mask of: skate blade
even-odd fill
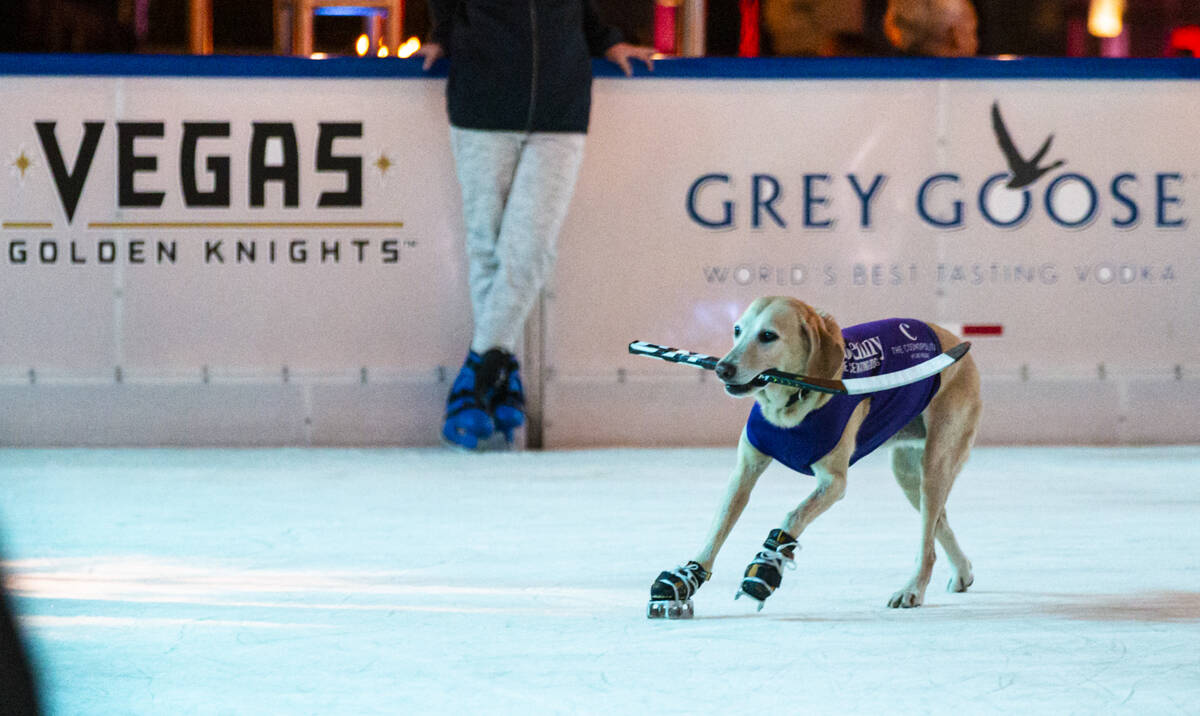
[[[743,595],[757,602],[757,610],[755,611],[761,612],[765,604],[765,601],[759,600],[752,595],[744,591],[739,590],[735,597],[734,596],[735,601],[739,599]]]
[[[647,619],[692,619],[694,615],[694,609],[692,599],[685,602],[679,602],[668,600],[649,601],[647,612]]]

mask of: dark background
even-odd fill
[[[133,0],[0,0],[0,52],[136,52],[187,53],[188,0],[149,0],[149,34],[136,38],[130,17]],[[974,0],[979,16],[980,55],[1002,54],[1060,56],[1067,53],[1068,26],[1086,21],[1088,0]],[[274,50],[272,0],[213,0],[215,52],[229,54],[270,54]],[[1148,0],[1128,3],[1125,19],[1131,56],[1162,56],[1170,29],[1183,24],[1200,24],[1200,0]],[[628,39],[639,44],[652,43],[653,0],[594,0],[605,18],[622,29]],[[708,55],[724,56],[736,55],[740,20],[737,0],[709,0],[707,29]],[[362,31],[362,22],[355,18],[317,17],[315,50],[348,55],[355,39]],[[404,36],[426,36],[429,24],[425,0],[407,0]],[[863,34],[868,40],[882,41],[880,26],[887,0],[863,0]],[[1099,41],[1087,36],[1087,55],[1099,55]],[[771,37],[764,27],[764,54],[771,54]]]

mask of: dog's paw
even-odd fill
[[[974,579],[973,573],[968,572],[965,574],[959,574],[951,578],[947,585],[947,591],[953,593],[959,593],[966,592],[973,583]]]
[[[912,608],[921,606],[923,602],[923,593],[919,592],[915,589],[908,587],[893,594],[888,603],[889,608]]]

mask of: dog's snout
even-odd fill
[[[728,381],[736,375],[737,371],[736,365],[721,360],[715,367],[715,372],[718,378],[724,381]]]

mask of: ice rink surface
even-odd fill
[[[693,557],[708,527],[733,461],[733,449],[623,450],[466,455],[442,450],[0,450],[0,519],[10,583],[52,714],[398,714],[543,713],[636,714],[1200,713],[1200,447],[1176,448],[977,448],[949,498],[948,517],[975,568],[976,583],[966,595],[944,592],[951,568],[940,556],[924,608],[900,611],[883,606],[915,568],[919,521],[890,475],[886,448],[851,468],[847,496],[802,535],[798,564],[761,613],[734,596],[743,570],[769,531],[812,488],[814,480],[771,466],[696,600],[696,620],[646,620],[647,591],[657,573]]]

